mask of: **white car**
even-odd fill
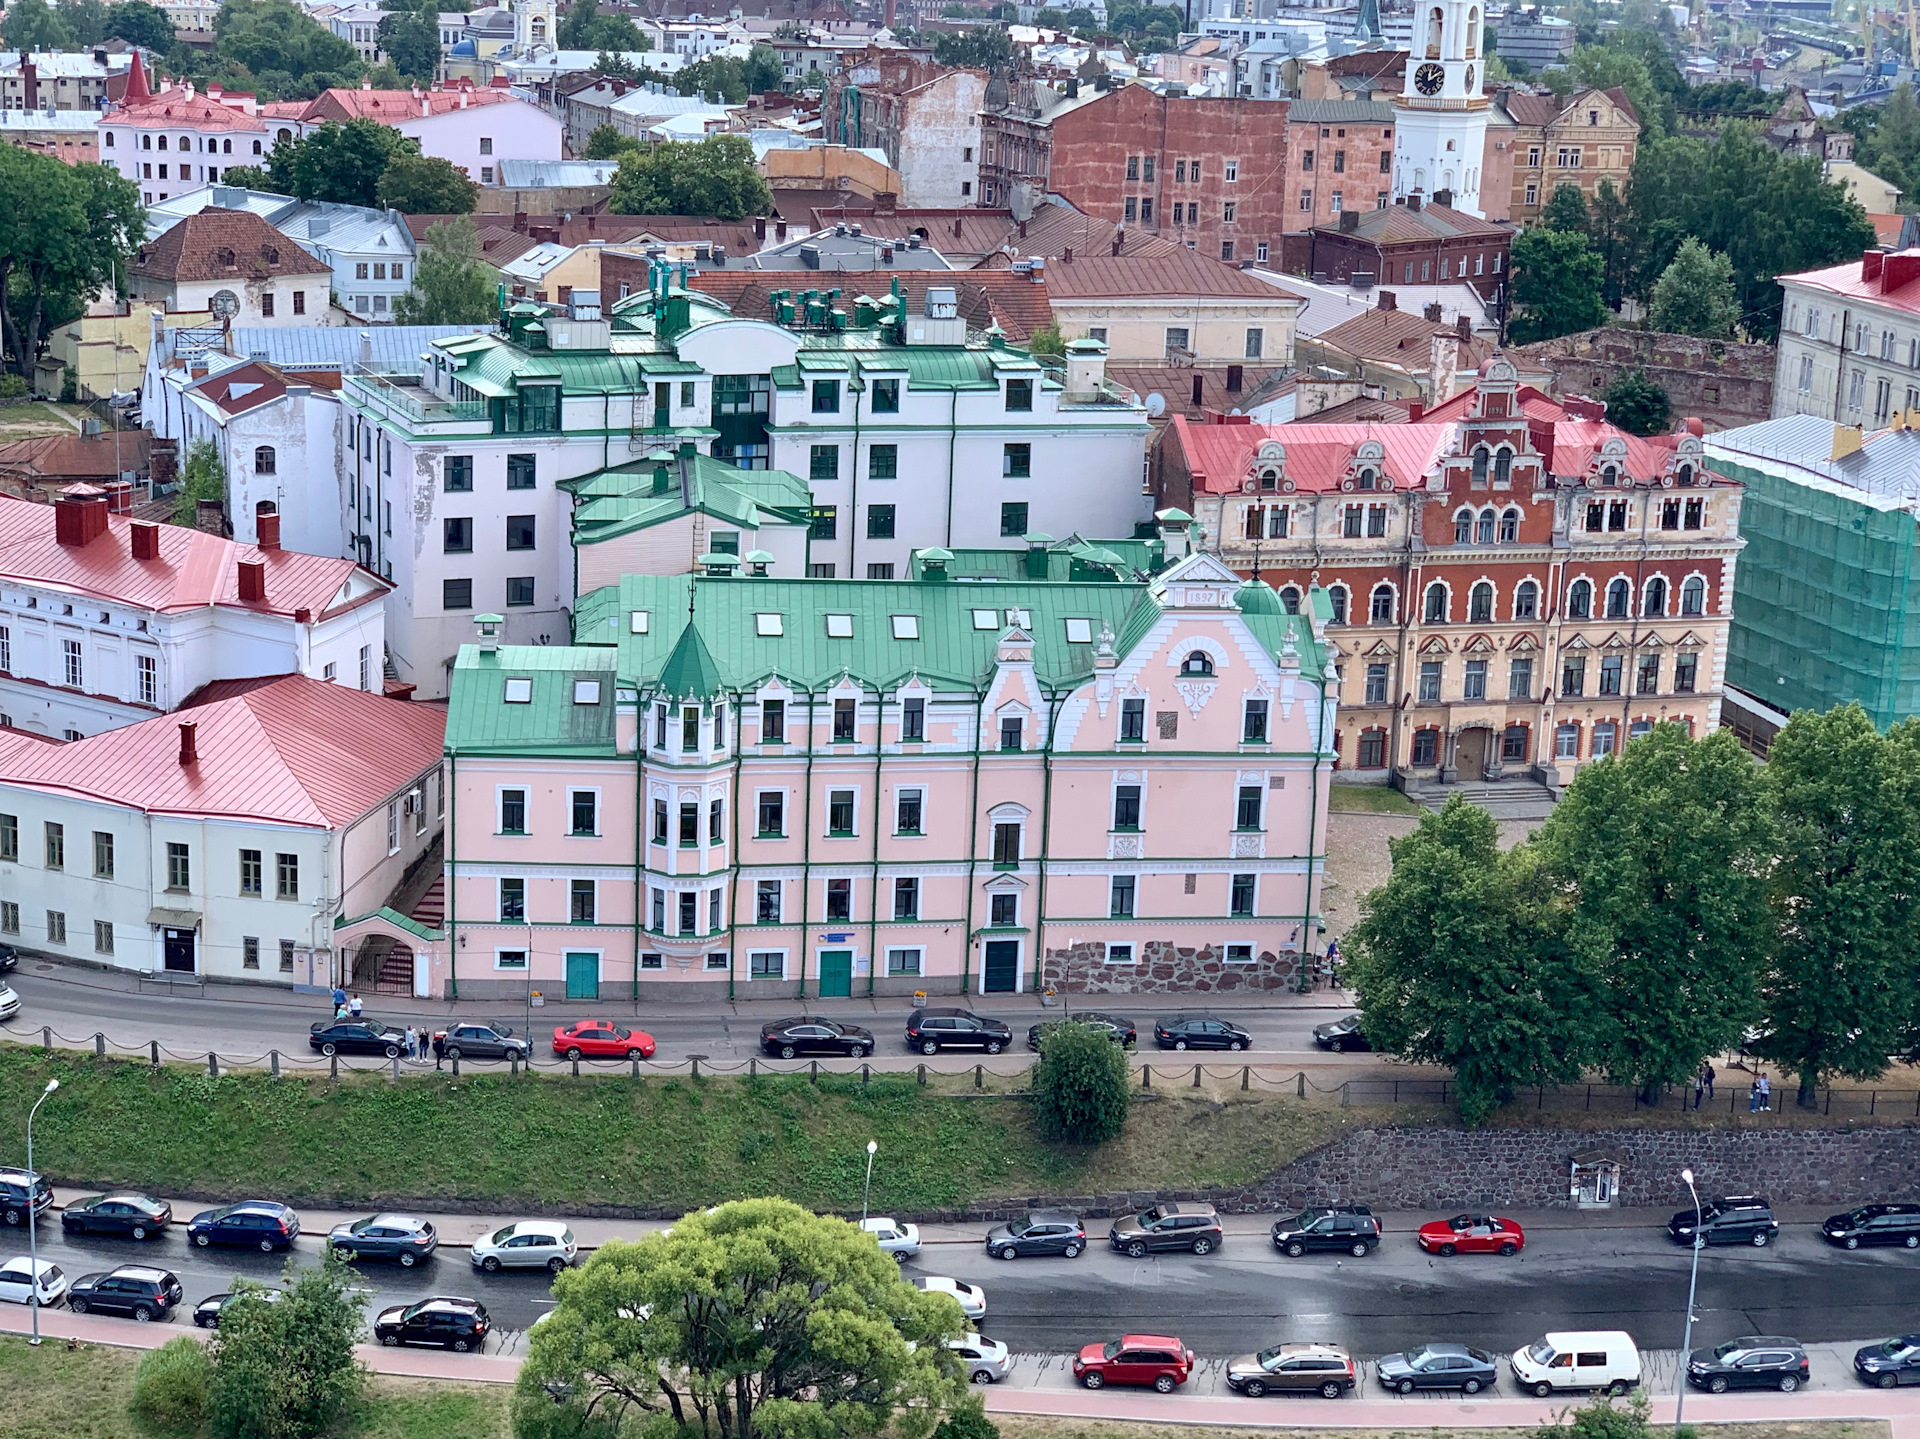
[[[17,1256],[0,1265],[0,1301],[21,1304],[32,1303],[33,1260],[26,1256]],[[41,1259],[38,1263],[39,1303],[42,1307],[54,1305],[65,1295],[69,1281],[57,1263]]]
[[[903,1263],[921,1253],[920,1233],[916,1225],[900,1223],[889,1217],[871,1217],[861,1221],[861,1228],[875,1238],[882,1250],[890,1254],[898,1262]]]
[[[471,1254],[471,1265],[491,1273],[509,1267],[546,1268],[556,1273],[570,1265],[577,1255],[577,1244],[572,1231],[561,1221],[530,1220],[509,1224],[474,1241]]]
[[[8,984],[0,983],[0,1021],[9,1020],[17,1016],[21,1008],[21,999],[17,992]]]
[[[986,1310],[986,1299],[982,1289],[950,1277],[938,1276],[927,1276],[919,1281],[919,1288],[924,1292],[932,1294],[945,1294],[956,1300],[964,1317],[969,1320],[977,1320],[984,1317]]]
[[[1005,1378],[1011,1370],[1012,1357],[1006,1344],[970,1332],[958,1338],[947,1341],[947,1346],[966,1368],[970,1382],[977,1384],[990,1384]]]

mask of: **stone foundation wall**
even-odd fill
[[[1770,418],[1776,357],[1773,346],[1711,340],[1617,327],[1609,327],[1509,349],[1508,355],[1521,369],[1523,381],[1542,369],[1549,375],[1552,393],[1601,397],[1621,374],[1638,366],[1667,392],[1674,420],[1699,415],[1720,429]]]
[[[1168,940],[1138,941],[1139,959],[1132,965],[1113,965],[1105,962],[1105,943],[1093,942],[1048,949],[1041,966],[1042,983],[1064,992],[1094,994],[1201,994],[1242,991],[1285,991],[1299,988],[1300,956],[1295,952],[1258,951],[1253,963],[1226,963],[1224,946],[1184,946]]]

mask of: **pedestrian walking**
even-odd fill
[[[348,1018],[348,1008],[346,1002],[343,1000],[335,1006],[334,1017],[336,1021]]]
[[[1709,1100],[1713,1099],[1716,1074],[1710,1062],[1703,1065],[1702,1076],[1704,1081],[1706,1096]]]
[[[1705,1091],[1704,1071],[1696,1074],[1693,1089],[1693,1109],[1698,1110],[1702,1107]]]
[[[1750,1084],[1749,1103],[1750,1113],[1758,1113],[1760,1108],[1761,1092],[1761,1080],[1757,1078]]]
[[[1760,1107],[1763,1112],[1771,1112],[1770,1095],[1770,1081],[1764,1071],[1758,1077],[1757,1084],[1760,1100]]]
[[[342,987],[337,986],[332,990],[331,1001],[337,1012],[345,1008],[348,996]]]
[[[404,1031],[403,1050],[405,1057],[412,1061],[416,1056],[417,1033],[413,1025],[409,1024]]]
[[[350,1016],[355,1019],[361,1018],[363,1013],[363,1002],[356,992],[350,997],[348,1007]]]
[[[445,1051],[445,1041],[443,1033],[435,1033],[432,1039],[432,1049],[437,1070],[442,1068]]]

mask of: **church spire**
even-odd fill
[[[137,46],[131,49],[131,60],[126,85],[122,97],[122,104],[130,106],[152,98],[143,65],[141,51]]]

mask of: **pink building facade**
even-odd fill
[[[446,929],[431,938],[435,993],[513,998],[532,988],[557,999],[852,996],[1008,992],[1195,992],[1296,987],[1317,953],[1335,703],[1324,634],[1326,602],[1316,590],[1299,615],[1207,554],[1180,558],[1150,582],[948,581],[940,550],[923,552],[920,579],[876,582],[631,576],[580,601],[572,647],[465,646],[454,668],[448,727],[450,803]]]

